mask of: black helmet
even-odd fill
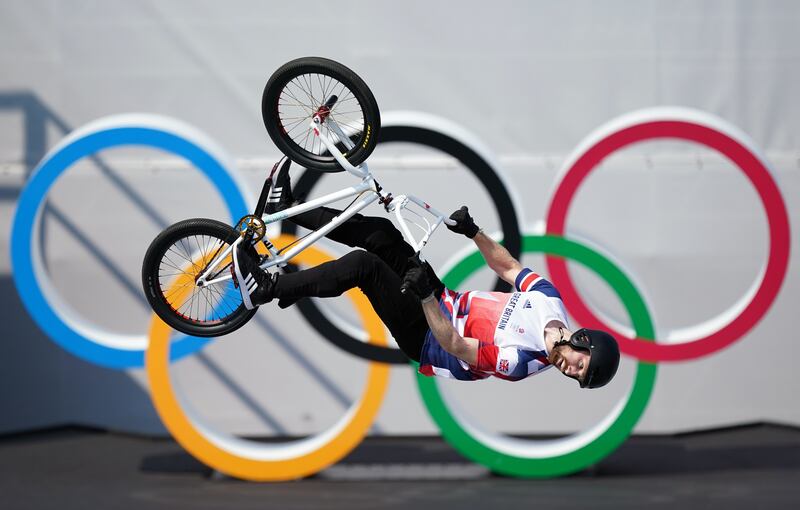
[[[591,356],[584,380],[580,384],[581,388],[597,388],[606,385],[615,375],[619,366],[620,352],[616,341],[613,336],[604,331],[582,328],[572,334],[568,343],[574,348],[586,350]]]

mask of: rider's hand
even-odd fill
[[[421,301],[433,295],[434,290],[430,283],[425,265],[419,259],[417,254],[408,259],[409,261],[408,268],[403,276],[401,287],[401,292],[405,294],[411,293]]]
[[[471,239],[474,238],[480,229],[474,222],[473,218],[470,215],[467,206],[462,206],[461,208],[450,215],[451,220],[455,221],[456,225],[446,225],[449,230],[457,233],[462,234]]]

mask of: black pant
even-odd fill
[[[401,278],[408,266],[408,258],[414,255],[414,250],[403,238],[399,230],[386,218],[367,217],[357,214],[329,233],[327,237],[342,244],[365,249],[351,252],[340,258],[306,270],[280,275],[276,281],[275,296],[285,303],[305,297],[335,297],[356,286],[366,295],[377,314],[390,331],[401,349],[410,358],[418,362],[426,334],[429,328],[420,304],[416,296],[400,293]],[[289,218],[296,224],[314,230],[327,223],[341,211],[323,207]],[[429,278],[438,295],[445,287],[428,265]]]

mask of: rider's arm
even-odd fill
[[[452,231],[466,236],[475,242],[489,267],[505,281],[513,285],[522,268],[521,264],[515,259],[511,255],[505,248],[485,234],[475,223],[470,214],[467,206],[463,206],[450,215],[447,228]]]
[[[432,294],[427,298],[422,300],[422,307],[427,321],[432,333],[443,349],[449,353],[473,366],[477,364],[479,342],[476,338],[463,337],[459,334],[450,321],[443,315],[438,302]]]
[[[513,285],[517,276],[523,268],[519,261],[510,254],[507,249],[488,236],[481,230],[474,236],[473,240],[490,268],[505,281]]]

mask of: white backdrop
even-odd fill
[[[794,226],[799,222],[800,107],[796,99],[800,74],[800,5],[794,2],[467,2],[433,5],[429,2],[276,3],[266,2],[76,2],[4,1],[0,10],[0,253],[7,254],[10,226],[17,195],[33,165],[67,132],[101,116],[134,111],[165,114],[193,124],[229,151],[256,195],[265,169],[278,155],[265,133],[259,113],[261,90],[269,74],[287,59],[320,54],[343,62],[367,80],[383,111],[418,110],[450,119],[475,134],[495,155],[523,203],[520,221],[532,232],[543,218],[560,164],[588,133],[615,116],[647,106],[680,105],[711,112],[746,131],[772,162]],[[731,307],[755,280],[767,254],[766,220],[753,188],[728,161],[695,145],[671,142],[643,144],[611,157],[581,188],[570,216],[569,231],[606,249],[633,275],[651,303],[659,332],[694,325]],[[161,228],[154,216],[172,221],[194,216],[225,218],[223,206],[212,186],[180,162],[150,150],[112,150],[101,154],[105,169],[88,160],[72,169],[50,192],[51,214],[45,217],[45,253],[52,279],[64,299],[96,324],[126,333],[141,333],[149,317],[138,288],[140,262],[146,246]],[[336,349],[307,326],[296,310],[258,312],[265,318],[173,367],[173,374],[204,417],[228,431],[253,435],[296,435],[319,431],[332,423],[361,392],[366,363]],[[800,424],[794,369],[794,316],[800,293],[797,271],[797,235],[793,235],[790,269],[778,299],[764,319],[743,339],[721,352],[695,361],[661,365],[654,394],[637,432],[669,432],[760,421]],[[72,422],[154,434],[162,430],[148,398],[143,370],[119,372],[97,367],[69,355],[44,337],[23,309],[11,280],[8,256],[0,258],[4,356],[0,356],[0,433]],[[626,358],[617,381],[606,390],[587,393],[553,371],[517,384],[497,382],[446,385],[482,422],[497,430],[529,434],[581,429],[598,420],[629,387],[634,364]],[[459,164],[433,151],[397,146],[377,150],[372,168],[387,189],[418,194],[445,211],[467,203],[488,231],[499,227],[487,195]],[[374,432],[389,434],[434,433],[407,367],[396,367]],[[581,289],[595,308],[624,323],[628,319],[608,288],[587,271],[574,268]],[[441,266],[466,241],[441,232],[431,245],[430,260]],[[343,185],[346,176],[327,176],[317,192]],[[347,303],[338,302],[331,309],[355,321]],[[490,284],[483,273],[466,284],[477,289]],[[541,257],[529,256],[525,262],[544,270]]]

